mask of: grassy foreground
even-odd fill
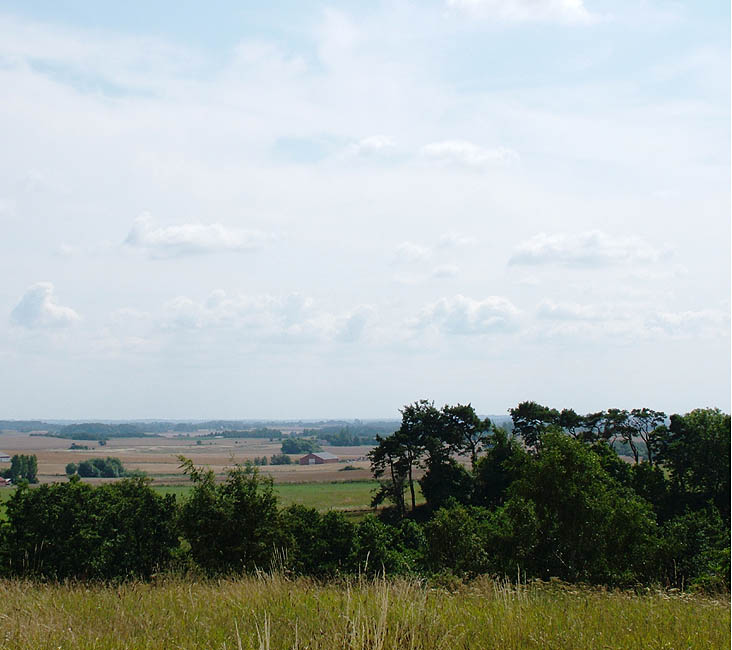
[[[216,581],[165,579],[151,584],[131,583],[120,586],[48,585],[18,581],[0,581],[0,648],[96,648],[187,648],[324,649],[347,648],[379,649],[496,648],[579,649],[728,648],[730,644],[730,603],[685,595],[651,594],[642,596],[560,585],[507,586],[484,579],[451,591],[430,588],[411,580],[354,580],[350,582],[323,584],[304,579],[291,581],[277,575]]]

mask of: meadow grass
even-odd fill
[[[163,577],[152,583],[129,583],[118,586],[41,584],[23,581],[0,581],[0,648],[17,649],[207,648],[226,649],[411,649],[496,648],[507,649],[534,648],[544,650],[611,649],[730,648],[730,602],[680,594],[650,593],[643,595],[564,585],[532,583],[517,587],[483,578],[449,592],[411,579],[377,580],[357,579],[328,583],[264,575],[214,581]]]
[[[283,483],[273,485],[280,500],[280,505],[285,506],[297,504],[315,508],[321,511],[333,509],[354,510],[365,510],[369,508],[372,496],[379,483],[376,480],[359,481],[318,482],[296,483]],[[190,486],[157,486],[153,485],[153,489],[162,494],[175,494],[179,501],[190,493]],[[421,503],[425,501],[418,490],[418,500]]]
[[[292,504],[299,504],[323,511],[331,509],[358,510],[369,509],[374,490],[379,486],[377,481],[369,480],[357,481],[291,483],[275,484],[274,488],[279,498],[281,505],[286,507]],[[191,489],[191,485],[173,486],[159,486],[153,483],[152,488],[160,494],[174,494],[179,502],[189,494]],[[13,488],[0,491],[0,504],[6,502],[14,492]],[[420,502],[424,501],[419,493]]]

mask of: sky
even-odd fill
[[[478,412],[502,414],[525,399],[584,413],[609,408],[647,407],[672,413],[710,406],[730,410],[730,3],[660,0],[456,0],[349,2],[124,2],[0,0],[0,418],[397,418],[400,407],[417,399],[473,404]]]

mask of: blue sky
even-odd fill
[[[110,418],[185,417],[387,417],[413,399],[472,403],[483,413],[501,413],[525,398],[586,411],[616,406],[682,411],[711,404],[730,409],[729,3],[599,2],[576,0],[446,0],[438,2],[320,3],[182,3],[0,2],[0,136],[5,154],[0,160],[0,356],[0,409],[5,417]]]

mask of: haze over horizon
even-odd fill
[[[730,6],[722,3],[586,0],[442,0],[430,2],[244,2],[120,4],[7,0],[0,5],[0,135],[4,152],[0,164],[0,419],[238,419],[397,418],[400,406],[424,397],[441,404],[470,401],[480,413],[500,414],[524,399],[581,412],[644,406],[673,413],[711,405],[730,411]]]

